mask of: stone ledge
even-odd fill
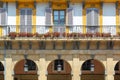
[[[7,54],[26,54],[24,53],[31,54],[35,54],[33,55],[42,54],[120,54],[120,50],[26,50],[28,51],[24,50],[6,50],[6,55]],[[4,54],[5,52],[4,50],[0,50],[0,54]]]

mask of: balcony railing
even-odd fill
[[[25,26],[17,25],[7,25],[9,26],[4,26],[3,28],[4,30],[3,37],[0,38],[5,38],[7,35],[7,37],[22,38],[28,38],[35,39],[33,38],[37,39],[35,38],[40,39],[80,39],[95,38],[99,39],[102,38],[110,38],[117,37],[117,39],[120,35],[120,34],[116,35],[116,26],[112,25],[114,26],[109,25],[105,26],[102,26],[102,29],[103,33],[98,32],[100,31],[100,27],[98,26],[91,26],[75,25],[67,27],[65,26],[67,25],[58,26],[54,26],[52,27],[52,31],[50,31],[50,27],[45,25],[26,25],[28,26],[24,25]],[[32,31],[36,26],[36,32],[32,33]],[[86,33],[83,33],[83,32],[86,27]],[[16,32],[17,28],[18,29],[17,33],[18,32],[17,34]]]

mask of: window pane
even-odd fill
[[[54,24],[59,24],[59,22],[58,21],[54,21]]]
[[[65,19],[64,16],[60,16],[60,24],[64,24],[65,23]]]
[[[55,60],[54,65],[54,70],[57,70],[57,67],[60,63],[61,67],[61,70],[64,70],[64,64],[63,60]]]
[[[60,11],[60,15],[64,15],[65,14],[64,11]]]
[[[54,24],[64,24],[65,22],[65,16],[64,18],[65,13],[64,12],[66,11],[54,11]]]
[[[58,16],[54,16],[54,20],[58,20]]]
[[[54,15],[58,15],[58,11],[54,11]]]

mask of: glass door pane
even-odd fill
[[[65,11],[61,10],[54,10],[54,15],[53,13],[54,17],[53,20],[54,18],[54,24],[65,24]]]

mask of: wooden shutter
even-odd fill
[[[52,15],[52,9],[50,8],[46,8],[46,25],[51,25],[51,18],[52,20],[51,16],[52,17],[51,13]]]
[[[71,25],[73,25],[73,8],[68,8],[67,10],[68,18],[67,19],[69,27]]]
[[[6,9],[1,8],[0,11],[0,25],[6,25]]]
[[[27,32],[32,32],[32,9],[28,9],[26,10],[27,12],[27,16],[26,20],[27,24],[26,23],[27,27],[26,25],[27,29]]]
[[[98,9],[94,8],[88,8],[87,11],[87,16],[86,14],[87,18],[87,26],[98,26],[98,13],[99,13]]]
[[[94,24],[92,25],[98,26],[99,22],[98,24],[99,19],[98,21],[99,17],[98,19],[99,16],[99,12],[98,9],[94,9],[93,12],[94,10]]]
[[[6,25],[6,9],[2,9],[1,18],[1,23],[2,25]]]
[[[93,32],[91,33],[98,32],[99,31],[98,26],[99,23],[97,22],[99,22],[98,19],[99,16],[98,15],[99,12],[98,9],[94,8],[88,8],[87,11],[87,16],[86,14],[87,18],[87,32]]]
[[[25,27],[24,28],[25,24],[25,9],[21,9],[20,12],[20,32],[26,32]]]
[[[21,9],[20,12],[20,26],[21,24],[20,28],[20,32],[32,32],[32,9]]]
[[[92,22],[91,23],[92,18],[91,20],[92,13],[92,10],[91,9],[87,9],[87,26],[90,26]]]

